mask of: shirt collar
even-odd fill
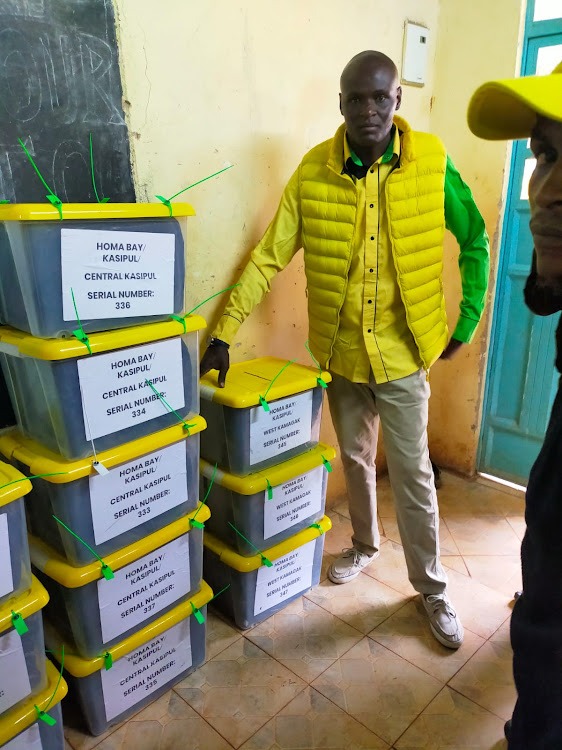
[[[344,140],[344,162],[346,171],[352,175],[361,178],[365,176],[371,165],[364,166],[360,159],[352,150],[349,144],[346,133]],[[400,134],[396,125],[393,125],[393,134],[390,140],[387,148],[385,152],[375,163],[385,164],[389,162],[394,158],[397,161],[400,155]]]

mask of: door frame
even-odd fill
[[[518,185],[519,176],[515,169],[516,163],[520,157],[514,143],[508,156],[509,171],[507,189],[503,208],[504,212],[501,222],[501,231],[499,247],[499,259],[497,267],[496,286],[494,294],[493,316],[490,333],[483,402],[477,457],[477,472],[482,469],[484,462],[484,454],[486,446],[485,433],[486,417],[493,402],[495,381],[492,373],[497,362],[498,347],[504,342],[501,328],[503,307],[500,302],[506,286],[507,268],[509,264],[509,249],[507,245],[511,215],[510,206],[514,190]],[[562,18],[544,21],[534,21],[535,0],[527,0],[520,69],[520,75],[526,70],[530,56],[536,54],[536,44],[538,40],[543,40],[550,36],[562,34]]]

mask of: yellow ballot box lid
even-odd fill
[[[29,535],[30,554],[33,565],[47,576],[66,588],[79,588],[103,577],[100,561],[83,566],[74,567],[68,563],[64,557],[36,537]],[[116,571],[172,541],[186,533],[190,532],[192,528],[191,520],[196,517],[196,521],[203,524],[212,516],[207,506],[200,503],[198,509],[163,528],[112,554],[103,557],[103,561],[112,571]]]
[[[317,368],[305,366],[294,362],[281,371],[289,361],[274,357],[264,357],[231,365],[224,388],[219,388],[216,384],[216,373],[210,373],[201,378],[200,394],[202,398],[230,407],[240,409],[258,405],[268,390],[266,400],[270,402],[310,390],[318,386],[319,376],[327,385],[331,380],[331,375]]]
[[[171,338],[206,328],[206,322],[201,316],[191,315],[184,318],[185,328],[181,322],[174,320],[119,329],[106,332],[88,334],[89,344],[92,354],[96,354]],[[41,360],[60,361],[89,355],[88,346],[74,337],[59,339],[41,339],[24,332],[6,326],[0,328],[0,352],[17,356],[26,356]]]
[[[30,476],[39,476],[46,481],[55,484],[65,484],[92,475],[96,475],[96,471],[93,465],[94,457],[70,461],[33,440],[25,437],[15,429],[0,436],[0,453],[8,459],[17,461],[29,467]],[[206,422],[201,416],[197,415],[189,418],[188,431],[182,423],[97,454],[97,461],[108,469],[166,447],[185,439],[200,432],[206,428]],[[32,485],[26,480],[29,486],[21,494],[28,492]],[[0,462],[0,485],[2,478],[2,465]],[[2,490],[0,490],[0,507],[2,504]],[[21,485],[11,485],[16,488]]]
[[[62,207],[64,220],[125,219],[160,218],[170,218],[169,208],[164,203],[109,203],[62,203]],[[0,221],[46,221],[55,220],[60,221],[60,215],[57,209],[50,203],[16,203],[0,205]],[[195,212],[192,206],[186,203],[172,203],[174,217],[181,217],[194,216]]]
[[[57,705],[67,695],[68,689],[67,684],[52,663],[47,660],[46,665],[46,670],[48,685],[40,694],[29,697],[28,700],[0,716],[0,747],[2,747],[19,734],[28,728],[38,720],[37,710],[45,712]]]
[[[331,520],[325,515],[319,522],[299,532],[293,536],[253,556],[244,557],[235,552],[232,548],[209,533],[205,531],[204,540],[205,547],[217,555],[222,563],[239,572],[246,573],[259,569],[263,564],[262,555],[272,562],[286,555],[330,530],[332,526]]]
[[[147,642],[152,640],[181,621],[192,615],[195,609],[199,610],[207,604],[213,597],[213,592],[209,585],[203,580],[201,584],[201,589],[189,599],[181,603],[154,621],[106,651],[101,655],[92,659],[86,659],[72,653],[66,654],[66,644],[49,622],[45,624],[45,643],[57,661],[61,662],[63,643],[65,646],[64,667],[73,677],[80,678],[89,676],[105,668],[107,652],[111,655],[113,662],[133,651]]]
[[[49,596],[47,591],[35,576],[32,576],[32,582],[31,589],[21,594],[17,597],[4,602],[0,607],[0,634],[12,627],[13,623],[13,613],[20,615],[23,620],[29,617],[45,607],[49,600]]]
[[[322,465],[333,460],[336,456],[336,449],[323,443],[319,443],[317,447],[284,462],[244,477],[237,476],[221,470],[217,468],[216,473],[214,466],[201,459],[200,464],[200,473],[210,480],[215,473],[214,482],[236,493],[247,496],[267,490],[269,486],[274,487],[281,485]]]
[[[0,461],[0,507],[18,499],[29,493],[32,489],[32,484],[24,475],[12,466]]]

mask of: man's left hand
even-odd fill
[[[456,339],[451,338],[446,348],[442,354],[440,358],[442,359],[449,360],[453,358],[464,344],[464,343]]]

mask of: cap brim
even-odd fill
[[[481,138],[491,140],[520,139],[529,137],[539,114],[562,122],[562,74],[552,74],[545,76],[533,76],[510,80],[496,81],[483,84],[473,95],[469,104],[467,115],[469,127],[474,134]]]

